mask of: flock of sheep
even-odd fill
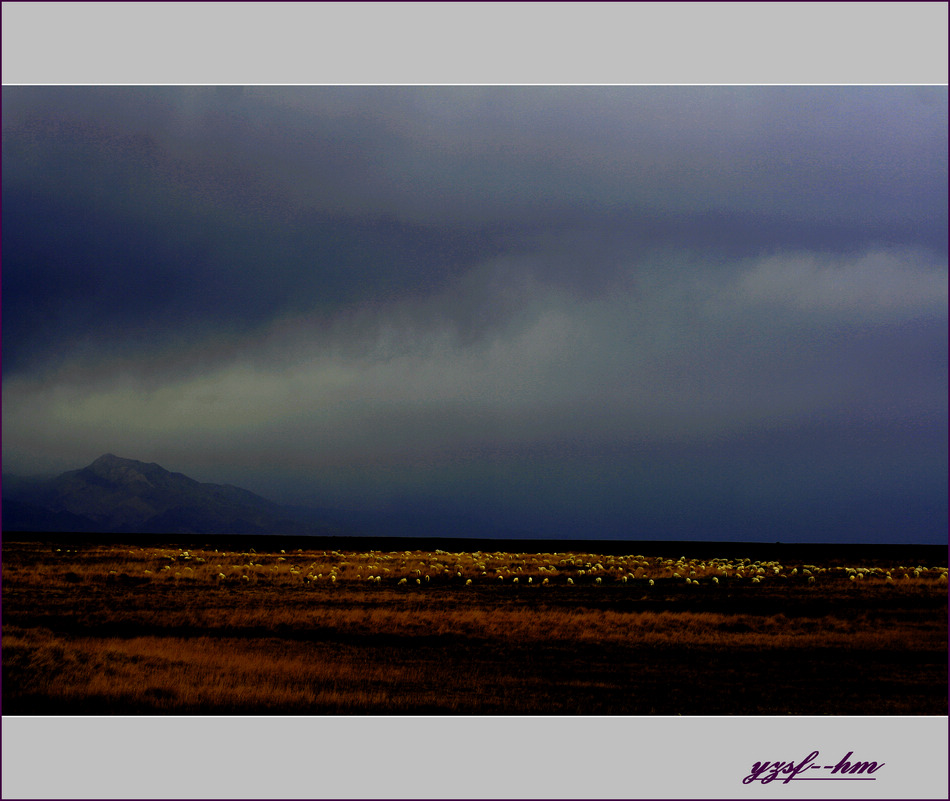
[[[921,565],[858,566],[798,564],[784,565],[776,561],[754,561],[750,559],[676,559],[638,555],[621,556],[583,553],[542,553],[418,551],[371,551],[363,552],[321,551],[225,552],[168,548],[130,549],[127,564],[114,564],[110,574],[135,572],[146,580],[208,581],[226,584],[276,583],[389,585],[408,588],[450,584],[466,586],[491,584],[541,588],[550,585],[633,586],[645,588],[660,585],[717,585],[789,583],[809,585],[831,582],[902,584],[947,583],[947,568]]]

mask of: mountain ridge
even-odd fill
[[[149,463],[105,453],[85,467],[65,472],[48,480],[15,481],[12,496],[5,492],[3,499],[3,530],[48,531],[100,531],[104,533],[246,534],[331,534],[343,532],[336,524],[302,519],[300,515],[248,490],[228,484],[202,483],[183,474],[170,471],[153,462]]]

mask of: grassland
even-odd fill
[[[433,549],[365,550],[282,548],[278,538],[256,547],[222,540],[208,545],[24,540],[3,542],[3,714],[261,714],[306,715],[348,714],[777,715],[792,714],[947,715],[947,565],[904,563],[894,556],[803,561],[744,557],[680,557],[640,553],[532,552]]]

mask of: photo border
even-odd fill
[[[53,84],[538,84],[549,85],[736,84],[947,84],[947,3],[41,3],[3,2],[2,63],[4,85]],[[3,798],[788,798],[787,786],[740,784],[756,759],[802,759],[809,751],[848,752],[888,764],[876,785],[796,787],[796,798],[947,798],[947,718],[841,717],[818,718],[402,718],[45,718],[3,717]]]

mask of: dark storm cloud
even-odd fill
[[[437,285],[495,251],[541,247],[551,252],[565,230],[585,231],[589,239],[624,240],[625,247],[671,242],[735,255],[767,249],[853,249],[875,244],[946,248],[946,91],[939,88],[455,87],[198,88],[12,87],[4,92],[4,195],[7,199],[7,307],[12,341],[5,369],[18,369],[35,352],[55,351],[70,334],[99,339],[98,322],[139,332],[142,342],[178,327],[246,331],[287,310],[328,309]],[[613,268],[594,257],[591,272]]]
[[[928,538],[945,529],[947,361],[947,92],[942,87],[227,87],[18,87],[3,96],[4,271],[3,276],[4,462],[28,469],[78,467],[106,451],[152,460],[210,481],[228,480],[303,503],[400,506],[488,516],[520,529],[565,533],[589,523],[612,537],[630,528],[705,537],[770,530],[842,537],[886,538],[903,513],[906,536]]]

